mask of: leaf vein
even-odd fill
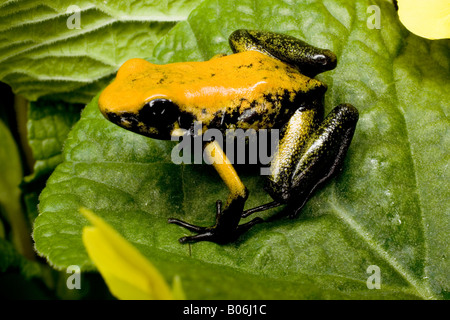
[[[356,232],[373,250],[395,270],[415,289],[419,296],[425,299],[435,299],[434,295],[433,295],[429,289],[423,286],[423,282],[422,284],[390,254],[379,245],[375,239],[371,236],[369,232],[353,219],[350,216],[342,207],[336,205],[337,200],[335,195],[333,191],[332,199],[328,201],[334,212]]]

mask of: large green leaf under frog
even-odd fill
[[[181,22],[160,41],[150,60],[161,63],[188,60],[205,60],[220,52],[230,53],[226,37],[237,28],[265,29],[297,36],[315,45],[333,50],[339,58],[338,68],[319,77],[330,86],[326,96],[326,112],[339,103],[353,103],[360,111],[360,120],[341,174],[314,195],[297,220],[281,219],[256,226],[235,243],[223,246],[207,242],[181,246],[176,240],[187,233],[183,228],[167,224],[167,218],[176,217],[201,225],[213,224],[215,201],[226,198],[227,190],[211,167],[199,165],[174,165],[170,159],[173,143],[149,139],[126,131],[106,121],[99,112],[96,98],[88,106],[66,140],[63,163],[56,168],[40,198],[40,215],[35,222],[34,235],[37,251],[58,269],[77,263],[85,270],[94,269],[81,243],[81,231],[86,222],[77,211],[80,206],[91,208],[141,250],[170,280],[175,273],[180,275],[188,298],[446,298],[450,289],[449,272],[449,195],[447,166],[449,161],[448,107],[449,43],[445,41],[428,41],[410,34],[401,26],[391,3],[384,1],[259,1],[241,0],[237,1],[206,1],[193,12],[186,22]],[[247,207],[267,202],[269,198],[261,189],[263,179],[256,173],[245,171],[242,177],[251,194]],[[373,265],[380,267],[381,289],[368,289],[368,268]],[[381,8],[381,29],[368,29],[367,20],[372,14],[368,7],[375,4]],[[268,218],[273,212],[262,215]]]

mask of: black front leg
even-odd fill
[[[217,142],[213,141],[206,144],[205,149],[207,155],[210,155],[210,161],[230,191],[228,199],[224,209],[222,209],[221,201],[216,201],[216,220],[214,225],[210,227],[204,227],[196,226],[180,220],[172,218],[168,220],[169,223],[176,224],[196,233],[198,235],[183,237],[178,240],[182,243],[189,243],[201,241],[209,241],[222,244],[234,241],[243,233],[249,229],[254,225],[263,221],[261,218],[256,218],[246,223],[239,225],[244,210],[244,206],[248,196],[248,192],[236,172],[233,166],[230,162]]]
[[[235,241],[240,235],[244,233],[257,223],[263,222],[262,218],[256,218],[246,223],[239,225],[244,206],[247,196],[243,197],[239,197],[232,199],[230,203],[222,210],[221,200],[217,201],[216,206],[216,221],[214,226],[210,227],[202,227],[190,224],[180,220],[171,218],[168,222],[181,226],[189,230],[197,233],[197,235],[183,237],[179,239],[179,243],[192,243],[200,241],[208,241],[220,244],[224,244]]]

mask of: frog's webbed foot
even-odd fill
[[[247,231],[256,224],[263,222],[262,218],[256,218],[246,223],[239,225],[240,215],[239,215],[237,220],[235,219],[230,220],[230,210],[233,210],[233,206],[228,207],[222,211],[221,201],[220,200],[216,202],[216,222],[214,226],[208,227],[197,226],[178,219],[169,218],[168,222],[174,224],[175,224],[197,233],[196,235],[183,237],[179,239],[179,243],[194,243],[200,241],[208,241],[223,244],[231,242],[237,239],[241,235]]]
[[[168,221],[169,223],[178,225],[187,229],[190,231],[198,233],[203,233],[211,229],[211,227],[203,227],[194,225],[178,219],[173,218],[169,218]],[[216,205],[216,219],[217,221],[217,217],[221,214],[222,201],[221,200],[217,200]],[[186,237],[180,239],[180,243],[182,239],[186,238]]]
[[[201,241],[207,241],[214,242],[220,244],[224,244],[229,243],[234,241],[241,235],[247,231],[256,224],[263,222],[263,219],[258,217],[254,219],[249,222],[239,225],[236,229],[227,231],[218,229],[216,225],[212,227],[202,227],[193,225],[177,219],[169,219],[169,223],[173,223],[186,228],[191,231],[197,232],[197,234],[192,236],[186,236],[179,239],[179,242],[183,244],[188,243],[193,243]]]

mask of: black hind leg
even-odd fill
[[[275,156],[265,189],[277,203],[286,203],[290,216],[296,216],[317,188],[341,170],[344,159],[353,136],[358,118],[358,110],[349,104],[341,104],[331,111],[322,123],[306,138],[295,131],[297,125],[295,115],[287,125],[286,132],[280,144],[279,151]],[[288,146],[282,145],[297,140],[297,144]]]

